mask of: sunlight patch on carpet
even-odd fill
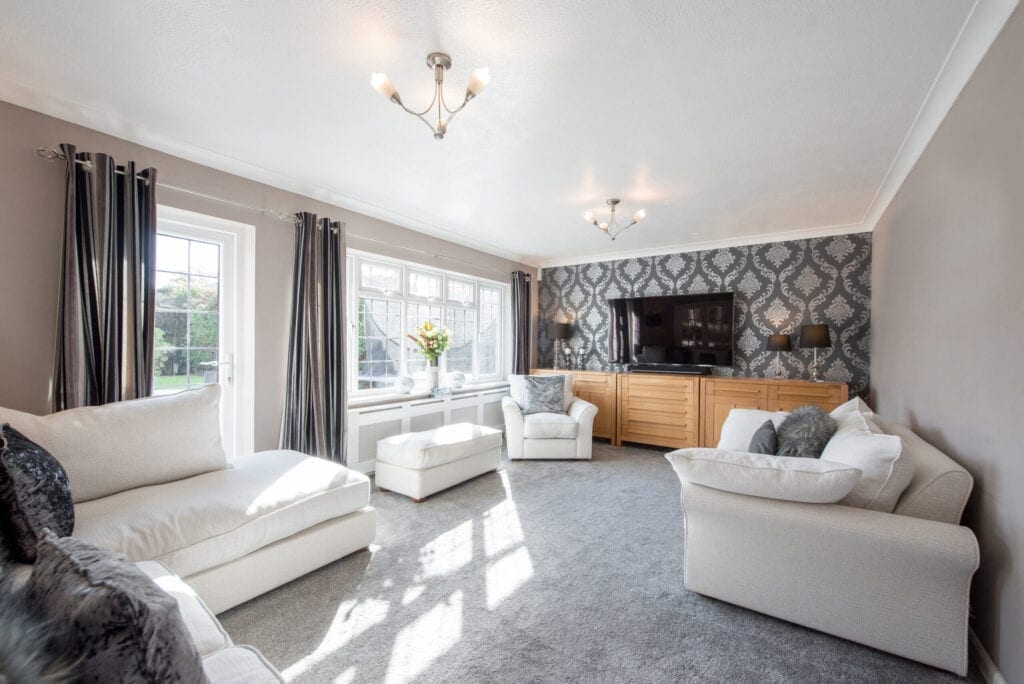
[[[486,575],[487,608],[493,611],[505,600],[522,587],[534,574],[533,564],[528,549],[524,547],[520,547],[501,558],[488,564]]]
[[[388,612],[389,605],[388,601],[370,598],[359,601],[348,600],[341,603],[330,626],[326,631],[324,638],[314,651],[282,671],[283,677],[287,680],[292,680],[302,675],[322,661],[344,647],[357,636],[374,626],[384,622]]]
[[[411,681],[430,667],[433,662],[442,656],[456,644],[462,636],[463,614],[463,592],[459,590],[450,595],[446,602],[437,604],[399,632],[393,646],[385,680],[390,684],[397,684]]]

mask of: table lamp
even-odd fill
[[[547,326],[547,337],[554,341],[554,350],[553,369],[560,369],[559,359],[562,354],[562,341],[570,338],[570,327],[569,323],[561,322],[549,322]]]
[[[775,378],[782,378],[783,374],[780,357],[780,352],[788,352],[792,350],[791,336],[788,334],[774,334],[769,337],[767,344],[767,350],[776,352],[775,374]]]
[[[818,366],[817,350],[820,348],[827,348],[831,346],[830,334],[828,326],[824,324],[806,325],[801,327],[800,344],[801,348],[812,348],[814,356],[811,367],[809,380],[813,382],[823,382],[823,378],[820,377]]]

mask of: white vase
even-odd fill
[[[438,387],[439,371],[439,366],[428,365],[426,369],[426,376],[427,390],[430,391]]]

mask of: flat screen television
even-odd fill
[[[612,363],[628,364],[639,369],[648,364],[690,366],[729,366],[733,364],[734,340],[734,294],[730,293],[660,296],[610,299],[609,358]]]

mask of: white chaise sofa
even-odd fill
[[[287,450],[266,451],[227,460],[221,444],[218,412],[219,386],[213,385],[181,393],[72,410],[41,417],[0,407],[0,423],[6,422],[51,452],[67,471],[75,504],[74,536],[121,553],[134,561],[158,561],[186,582],[217,614],[347,555],[368,547],[375,540],[376,512],[369,506],[370,482],[365,475],[328,461]]]
[[[837,503],[805,503],[729,491],[730,482],[714,487],[688,481],[684,460],[695,455],[682,450],[667,455],[682,480],[681,499],[685,522],[684,585],[687,589],[965,676],[968,668],[968,630],[970,583],[979,563],[979,547],[971,530],[958,524],[974,482],[968,471],[905,427],[873,417],[885,434],[900,436],[913,464],[913,477],[890,513]],[[782,473],[784,483],[794,473]]]

